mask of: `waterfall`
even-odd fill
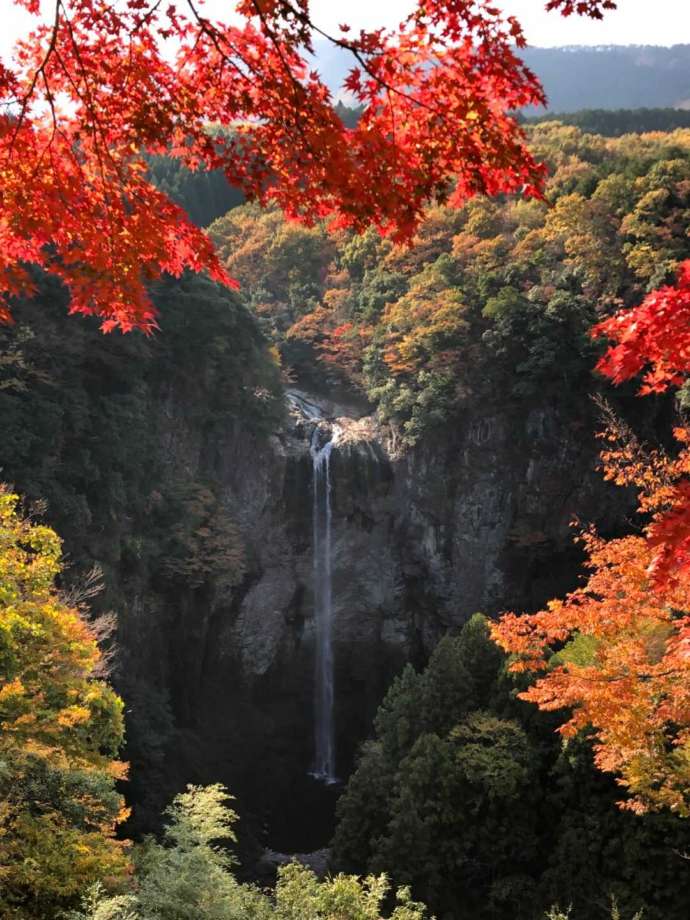
[[[310,448],[313,469],[312,492],[314,596],[314,613],[316,633],[315,710],[315,755],[312,776],[327,783],[336,783],[335,761],[333,629],[332,552],[332,514],[330,456],[341,430],[333,425],[329,440],[319,447],[321,429],[317,425],[313,431]]]

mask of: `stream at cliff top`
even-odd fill
[[[316,637],[314,708],[314,763],[312,774],[315,778],[328,784],[337,783],[335,755],[334,695],[332,555],[332,491],[330,457],[341,430],[334,425],[326,442],[321,444],[322,430],[318,425],[312,433],[310,448],[312,460],[312,511],[313,533],[314,611]]]

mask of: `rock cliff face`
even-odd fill
[[[307,776],[313,762],[315,640],[310,441],[315,424],[340,426],[341,433],[331,455],[333,635],[337,772],[345,778],[388,684],[405,661],[421,662],[444,631],[461,624],[477,609],[492,615],[506,608],[529,609],[576,583],[578,558],[569,524],[574,514],[614,528],[625,510],[618,492],[604,484],[595,470],[596,447],[590,418],[575,418],[547,404],[502,411],[482,407],[405,455],[397,454],[390,434],[359,408],[293,390],[287,423],[265,442],[247,437],[231,427],[210,453],[221,501],[238,525],[247,549],[247,572],[239,587],[225,591],[208,588],[178,593],[157,611],[143,610],[146,600],[134,600],[122,618],[122,645],[128,673],[168,691],[172,721],[156,763],[160,791],[184,782],[225,781],[248,812],[246,826],[257,842],[281,849],[312,849],[326,842],[336,789],[325,788]],[[178,443],[169,445],[170,462],[209,463],[209,446],[184,439],[185,426],[170,418]],[[151,782],[151,757],[145,753],[133,770]]]

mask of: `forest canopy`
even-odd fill
[[[690,210],[690,131],[682,129],[669,133],[607,139],[555,121],[529,128],[531,149],[550,169],[543,202],[478,197],[461,208],[430,206],[410,247],[398,245],[372,231],[360,236],[345,232],[333,235],[322,226],[307,228],[289,221],[277,210],[262,210],[251,204],[233,210],[213,224],[209,231],[227,271],[241,280],[242,296],[281,350],[284,364],[305,381],[316,375],[357,388],[371,400],[382,419],[400,430],[402,445],[412,445],[426,431],[454,419],[489,387],[503,389],[506,401],[533,396],[546,388],[561,400],[574,399],[603,348],[588,335],[594,322],[640,301],[646,293],[674,279],[676,267],[687,248],[687,215]]]

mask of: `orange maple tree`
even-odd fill
[[[639,305],[629,310],[618,313],[595,326],[592,333],[596,337],[609,339],[612,343],[597,365],[598,370],[616,383],[622,383],[643,372],[640,394],[661,393],[670,387],[683,385],[690,369],[690,258],[679,265],[676,284],[664,286],[649,293]],[[678,581],[690,575],[690,481],[687,476],[677,476],[674,485],[664,497],[664,510],[656,516],[648,531],[649,544],[654,549],[650,565],[656,587],[663,588],[666,583]]]
[[[202,0],[121,0],[51,0],[50,22],[40,19],[39,0],[12,0],[38,17],[36,26],[0,68],[0,320],[11,321],[11,298],[33,291],[33,265],[58,275],[70,291],[72,312],[98,315],[104,330],[152,329],[156,322],[146,283],[164,272],[178,275],[186,268],[205,270],[216,280],[232,285],[206,236],[148,178],[146,153],[167,153],[192,168],[219,169],[252,200],[277,202],[290,216],[311,220],[325,218],[357,230],[373,224],[398,239],[410,237],[426,203],[435,199],[461,201],[478,192],[539,194],[544,171],[527,150],[521,128],[506,112],[545,101],[540,84],[516,53],[525,42],[519,23],[484,0],[418,0],[415,10],[395,29],[353,32],[344,24],[336,36],[326,36],[312,20],[308,0],[239,0],[233,25],[206,16]],[[352,55],[353,67],[344,84],[364,110],[356,128],[346,128],[336,115],[328,88],[305,61],[316,37],[325,37]],[[565,15],[580,13],[596,17],[615,5],[609,0],[553,0],[547,5]]]
[[[590,528],[581,535],[589,574],[584,585],[534,615],[505,614],[492,628],[492,636],[512,656],[511,671],[539,672],[539,678],[520,696],[547,711],[568,708],[571,714],[559,730],[567,738],[582,729],[594,730],[595,763],[603,770],[614,773],[631,795],[620,804],[635,811],[664,807],[686,816],[690,815],[690,583],[684,577],[657,577],[657,547],[680,487],[690,472],[690,429],[680,427],[674,432],[681,448],[673,458],[658,450],[645,451],[632,432],[609,414],[602,457],[605,477],[619,485],[638,488],[640,512],[648,516],[644,534],[605,541]]]

